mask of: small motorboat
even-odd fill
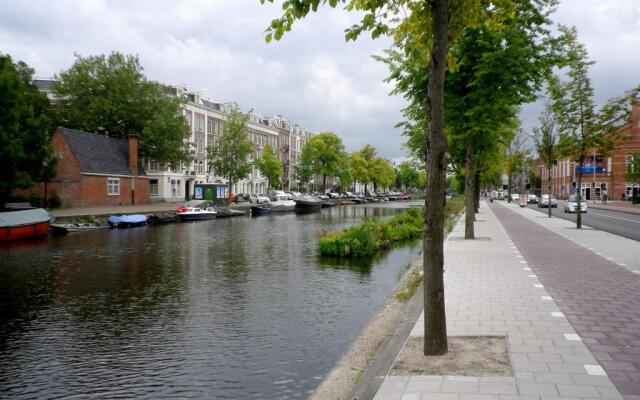
[[[53,234],[60,235],[64,235],[69,233],[80,232],[84,232],[97,230],[109,228],[109,226],[101,223],[97,220],[92,223],[70,223],[50,224],[51,229]]]
[[[270,213],[273,211],[273,205],[270,203],[265,203],[260,205],[252,206],[250,209],[252,215],[258,215]]]
[[[308,211],[313,211],[320,210],[324,200],[311,196],[305,195],[296,198],[292,201],[296,202],[295,211],[305,212]]]
[[[163,212],[159,213],[156,213],[149,215],[148,220],[150,224],[157,225],[163,224],[174,223],[178,221],[178,217],[176,213],[172,212]]]
[[[323,201],[321,208],[328,208],[338,206],[338,204],[334,202],[330,201]]]
[[[110,228],[119,228],[124,229],[132,227],[137,227],[146,225],[148,221],[148,217],[146,215],[138,214],[131,214],[133,215],[128,215],[110,216],[107,221]]]
[[[39,236],[47,235],[52,216],[49,212],[41,208],[29,209],[21,211],[6,212],[0,213],[0,241],[8,241],[33,238]]]
[[[296,203],[294,200],[290,200],[286,199],[288,200],[278,200],[274,202],[271,203],[272,209],[271,213],[272,212],[287,212],[294,211],[296,207]]]
[[[180,221],[184,221],[207,220],[214,219],[217,217],[217,213],[212,205],[204,208],[198,207],[188,207],[178,208],[177,215]]]

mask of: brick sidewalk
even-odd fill
[[[622,399],[621,395],[582,341],[576,340],[576,333],[517,248],[505,232],[490,209],[483,202],[476,226],[476,235],[490,240],[448,240],[445,251],[445,281],[448,336],[481,335],[501,335],[507,337],[514,377],[404,376],[387,376],[375,399],[380,400],[440,399],[445,400],[494,400],[570,398]],[[423,331],[423,319],[419,318],[411,335],[421,336]],[[453,239],[463,237],[463,224],[459,223],[452,234]]]
[[[491,205],[493,210],[537,275],[579,335],[626,399],[640,400],[640,275],[633,273],[612,260],[591,251],[571,240],[525,218],[517,211],[501,205]]]

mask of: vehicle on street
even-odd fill
[[[241,202],[245,202],[249,201],[251,195],[243,193],[239,193],[236,197],[236,202],[240,203]]]
[[[511,201],[516,202],[520,201],[519,200],[519,194],[517,193],[511,193]]]
[[[537,204],[538,202],[538,197],[534,194],[529,194],[528,197],[528,203],[533,204]]]
[[[577,212],[578,208],[578,201],[580,201],[580,210],[583,214],[587,212],[587,205],[586,201],[582,199],[577,195],[571,195],[564,203],[564,213],[573,213]]]
[[[538,203],[538,207],[541,208],[545,208],[549,207],[553,208],[557,208],[557,200],[555,197],[551,196],[548,194],[543,194],[540,199]]]
[[[326,194],[328,195],[330,199],[339,199],[340,197],[339,193],[331,192]]]
[[[268,197],[266,195],[262,194],[252,194],[250,197],[250,203],[256,203],[258,204],[267,203],[270,201]]]

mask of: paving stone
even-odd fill
[[[558,392],[555,384],[545,384],[522,382],[517,383],[519,394],[530,395],[542,395],[557,396]]]
[[[571,374],[566,373],[548,372],[534,372],[534,379],[536,383],[550,383],[557,384],[561,383],[566,384],[573,384],[574,382],[572,378]]]
[[[411,376],[405,390],[408,392],[440,392],[441,390],[443,381],[442,378],[438,380],[434,379],[430,379],[430,377],[416,376]]]
[[[600,393],[594,386],[582,385],[558,384],[557,387],[559,393],[561,397],[573,397],[592,398],[596,398],[600,397]]]

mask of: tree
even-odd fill
[[[374,167],[374,160],[377,154],[376,148],[370,145],[365,145],[365,146],[358,151],[358,152],[367,164],[366,169],[368,175],[363,174],[361,181],[364,185],[365,196],[367,192],[368,182],[372,182],[373,178],[372,168]]]
[[[253,144],[249,139],[246,132],[246,127],[249,116],[240,112],[237,106],[233,106],[230,110],[227,120],[223,125],[223,130],[219,137],[214,138],[214,144],[207,149],[209,167],[213,169],[215,173],[226,178],[228,183],[230,193],[234,183],[242,179],[246,178],[252,169],[252,164],[250,158],[253,151]]]
[[[323,191],[326,190],[326,180],[327,176],[337,176],[343,164],[344,152],[344,146],[341,139],[335,133],[329,132],[323,132],[309,138],[308,141],[311,151],[315,173],[322,175],[323,179]]]
[[[413,163],[409,161],[405,161],[400,163],[398,172],[396,177],[397,187],[403,187],[406,191],[410,188],[416,188],[420,187],[419,180],[419,174]]]
[[[294,22],[317,10],[320,4],[328,4],[331,8],[344,3],[347,10],[360,12],[363,16],[361,21],[346,30],[345,35],[346,40],[355,40],[363,31],[371,32],[372,37],[389,34],[401,51],[409,69],[402,69],[397,76],[397,93],[403,93],[410,101],[409,111],[424,118],[414,120],[413,129],[427,131],[429,135],[424,135],[420,148],[426,151],[420,155],[425,162],[428,182],[425,200],[424,258],[425,320],[424,355],[439,355],[447,352],[446,322],[444,304],[443,264],[444,216],[446,173],[448,163],[447,144],[444,129],[444,86],[449,44],[455,42],[465,28],[491,21],[488,26],[499,26],[501,19],[511,14],[511,0],[498,0],[485,7],[482,0],[463,1],[453,0],[449,5],[449,0],[400,0],[394,1],[374,0],[287,0],[282,3],[283,15],[271,22],[264,39],[268,42],[281,39],[284,33],[291,30]]]
[[[49,143],[54,126],[47,97],[32,84],[33,70],[23,62],[14,63],[11,57],[0,53],[0,157],[3,165],[0,169],[0,209],[9,198],[12,189],[21,188],[29,188],[42,181],[46,181],[52,177],[55,171],[55,158]]]
[[[307,140],[302,147],[299,161],[295,168],[295,177],[299,184],[302,188],[306,189],[307,185],[311,179],[313,175],[313,159],[312,148]]]
[[[388,187],[394,183],[396,178],[394,169],[387,160],[381,157],[376,157],[372,159],[370,164],[371,172],[371,179],[374,186],[374,191],[377,192],[379,187],[383,187],[384,188]]]
[[[547,179],[548,183],[547,188],[547,193],[551,199],[551,190],[552,168],[557,160],[557,151],[556,147],[557,141],[557,134],[555,130],[555,125],[548,105],[547,108],[541,115],[539,119],[540,124],[540,128],[534,128],[534,135],[536,143],[536,149],[541,160],[547,171]],[[548,217],[551,218],[551,207],[549,202],[548,213]]]
[[[635,97],[640,90],[640,86],[633,89],[621,97],[610,100],[598,111],[593,100],[594,93],[588,73],[589,66],[594,63],[588,59],[587,49],[577,39],[576,29],[561,26],[560,30],[564,33],[565,62],[563,66],[568,68],[566,81],[562,81],[559,77],[554,76],[549,79],[549,92],[551,100],[551,107],[559,132],[558,150],[561,155],[570,157],[578,162],[577,179],[577,187],[578,193],[581,197],[582,178],[585,161],[592,152],[597,151],[606,152],[613,148],[622,138],[616,128],[617,124],[627,118],[630,112],[628,99]],[[581,203],[577,201],[577,221],[576,225],[579,230],[582,226]]]
[[[124,139],[133,134],[139,137],[139,152],[141,157],[173,165],[189,160],[188,152],[184,142],[189,136],[189,131],[185,121],[180,114],[181,99],[170,96],[167,88],[146,78],[137,56],[125,55],[114,51],[108,56],[103,55],[86,57],[76,56],[76,60],[70,69],[61,73],[53,87],[53,91],[57,99],[58,123],[67,127]]]
[[[280,187],[280,179],[282,175],[282,166],[275,154],[275,152],[271,145],[267,145],[263,148],[261,156],[256,159],[255,163],[261,174],[267,178],[268,182],[267,190],[271,187]]]
[[[362,155],[361,152],[355,152],[350,155],[350,161],[352,176],[355,181],[360,182],[365,184],[365,195],[366,193],[366,183],[370,181],[370,173],[367,161]]]

